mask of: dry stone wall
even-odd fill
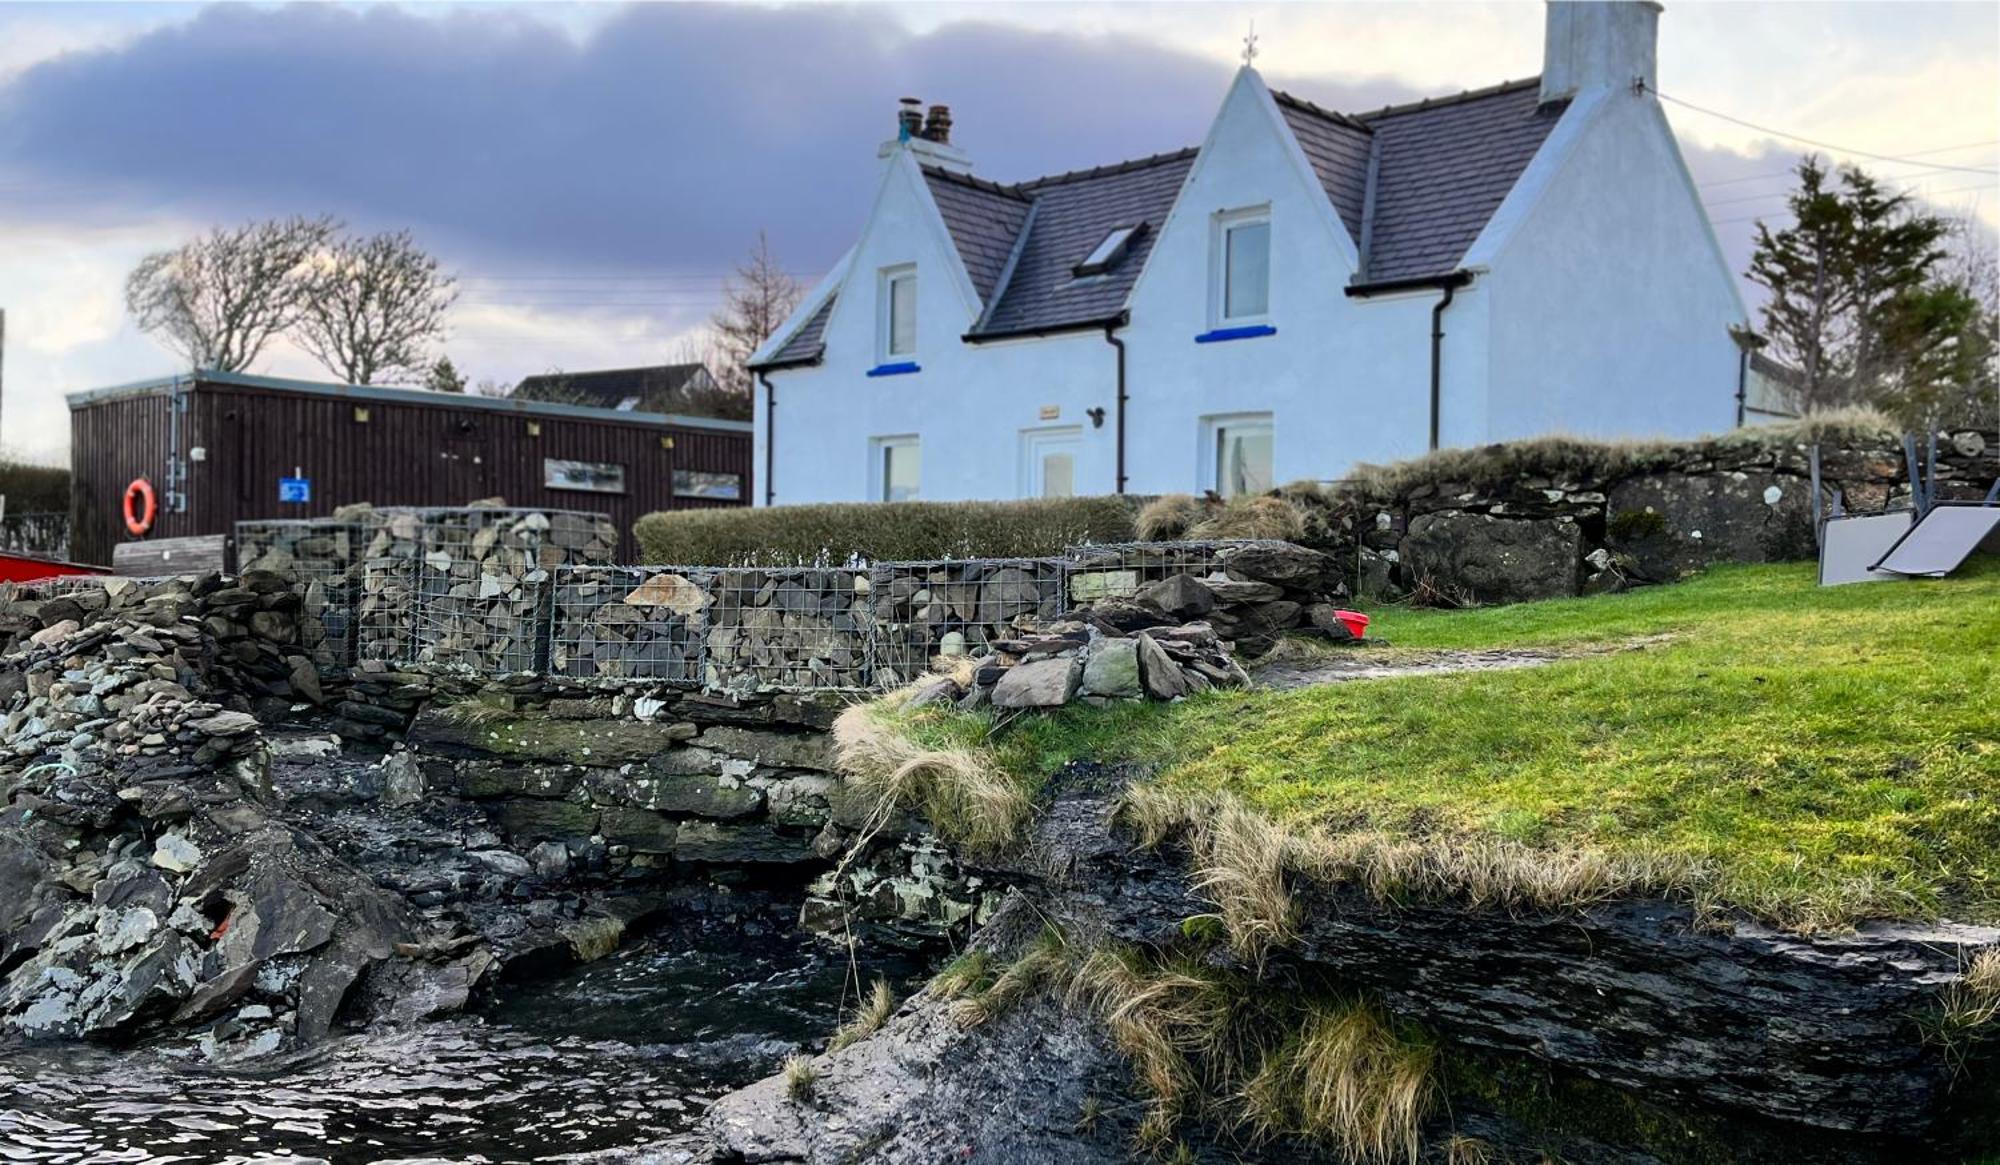
[[[1810,559],[1816,555],[1811,442],[1746,433],[1641,457],[1598,448],[1564,449],[1556,441],[1448,453],[1434,462],[1390,469],[1391,483],[1295,494],[1313,527],[1305,542],[1334,556],[1349,587],[1365,597],[1415,596],[1442,603],[1502,603],[1617,590],[1632,585],[1675,581],[1708,565]],[[1910,473],[1906,453],[1894,439],[1821,446],[1818,511],[1877,512],[1911,505]],[[1936,448],[1935,495],[1940,500],[1977,500],[2000,478],[2000,451],[1987,433],[1941,433]],[[1519,466],[1518,472],[1497,472],[1502,463]]]

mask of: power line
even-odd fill
[[[1774,178],[1789,178],[1797,172],[1789,169],[1716,180],[1697,184],[1700,189],[1737,184]],[[1906,158],[1916,158],[1933,154],[1954,152],[1960,150],[1996,145],[2000,145],[2000,139],[1986,140],[1909,153]],[[1931,171],[1918,171],[1898,177],[1907,178]],[[1931,166],[1929,162],[1921,163],[1912,162],[1908,164]],[[1936,167],[1947,170],[1950,166]]]
[[[1911,155],[1895,156],[1880,154],[1806,137],[1754,123],[1669,96],[1646,83],[1645,88],[1660,99],[1756,131],[1849,155],[1864,157],[1879,161],[1903,163],[1910,161]],[[1944,165],[1939,168],[1976,173],[1990,176],[2000,172],[1993,169],[1973,167]]]
[[[1722,225],[1768,218],[1792,217],[1792,212],[1787,209],[1720,219],[1711,219],[1712,225]],[[1978,183],[1925,193],[1915,196],[1933,200],[1946,195],[1971,191],[1983,191],[1992,189],[1992,183]],[[1903,194],[1913,194],[1909,190]]]

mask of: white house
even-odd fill
[[[881,147],[881,188],[859,240],[751,361],[759,374],[756,437],[764,505],[842,500],[981,499],[1112,492],[1255,491],[1296,478],[1336,478],[1356,463],[1557,431],[1596,436],[1693,435],[1740,423],[1748,317],[1654,92],[1658,4],[1550,2],[1542,77],[1368,113],[1338,114],[1268,88],[1253,67],[1238,72],[1203,143],[1183,151],[1008,186],[978,178],[951,139],[949,111],[905,101],[897,139]]]

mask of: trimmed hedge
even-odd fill
[[[50,512],[67,514],[70,508],[70,471],[67,467],[39,465],[0,460],[0,494],[7,498],[7,514],[23,514],[33,512]]]
[[[634,533],[646,563],[697,566],[785,566],[817,563],[840,564],[856,559],[868,562],[1049,556],[1079,543],[1133,541],[1137,498],[1095,497],[989,502],[834,503],[772,507],[655,512],[636,521]]]

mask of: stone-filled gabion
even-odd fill
[[[613,680],[648,679],[689,686],[701,683],[703,653],[709,629],[713,571],[666,567],[572,566],[557,570],[551,648],[551,672],[564,678]]]
[[[300,643],[324,675],[348,668],[354,658],[356,598],[361,584],[360,554],[369,536],[365,527],[358,523],[323,519],[244,521],[235,525],[237,573],[268,572],[293,582],[302,599],[298,625]]]
[[[422,524],[423,551],[417,566],[418,606],[414,662],[489,675],[542,670],[554,568],[572,564],[608,564],[617,544],[617,528],[602,514],[493,507],[471,507],[424,512]]]
[[[1219,556],[1231,543],[1222,541],[1179,541],[1096,544],[1069,548],[1068,596],[1071,606],[1085,605],[1106,599],[1131,598],[1146,586],[1184,573],[1198,578],[1213,574],[1218,568]]]
[[[849,568],[794,567],[721,569],[713,574],[714,597],[706,643],[705,687],[721,690],[864,688],[871,684],[869,660],[870,580],[866,572]]]
[[[991,642],[1017,637],[1021,620],[1052,620],[1064,611],[1067,564],[1061,559],[982,559],[945,562],[878,563],[870,573],[875,685],[894,688],[923,675],[934,658],[975,654]]]
[[[355,619],[357,661],[364,663],[397,664],[408,662],[414,653],[417,606],[417,561],[422,553],[423,517],[417,510],[370,511],[361,519],[368,534],[361,561],[361,593]]]

